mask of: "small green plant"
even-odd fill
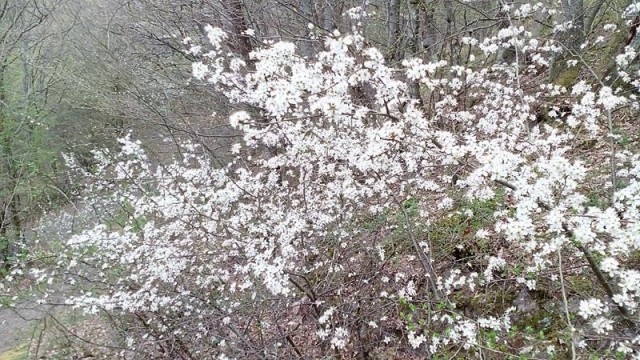
[[[627,148],[631,143],[631,138],[628,134],[621,132],[623,131],[619,128],[615,128],[612,132],[614,136],[616,136],[617,137],[616,144],[623,148]]]

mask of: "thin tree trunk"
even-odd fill
[[[307,31],[307,24],[305,23],[312,21],[314,13],[313,0],[299,0],[298,7],[298,11],[302,16],[304,25],[302,29],[303,35],[302,37],[303,39],[301,43],[301,49],[303,56],[307,57],[311,57],[314,51],[313,46],[306,35]],[[329,27],[327,30],[331,30]]]
[[[330,31],[336,28],[336,26],[334,16],[334,6],[338,7],[337,6],[337,3],[333,1],[325,1],[324,3],[323,16],[323,27],[328,30]]]
[[[401,3],[400,0],[390,0],[388,4],[388,43],[390,51],[389,54],[389,59],[392,61],[399,61],[402,57],[402,46],[400,14]]]
[[[253,49],[250,38],[247,34],[248,28],[246,24],[246,20],[244,14],[244,6],[242,0],[224,0],[224,7],[228,14],[232,29],[232,36],[230,39],[230,45],[234,52],[241,54],[243,58],[248,64],[250,63],[249,54]]]
[[[410,3],[412,14],[414,21],[412,25],[411,48],[412,56],[415,56],[420,53],[420,49],[422,41],[421,29],[425,26],[421,23],[424,18],[423,14],[425,13],[422,3],[418,0],[411,0]],[[410,81],[410,91],[411,97],[418,100],[421,106],[424,106],[421,95],[419,81]]]
[[[436,4],[433,2],[421,6],[419,17],[421,28],[422,47],[425,51],[429,61],[437,60],[434,57],[436,53],[435,48],[437,41],[438,30],[436,25],[435,10]]]
[[[454,5],[452,0],[443,0],[443,4],[445,9],[446,19],[446,29],[445,29],[443,46],[448,46],[449,48],[450,60],[453,65],[458,63],[457,59],[454,54],[456,50],[456,46],[454,43],[454,38],[453,34],[455,29],[455,22]]]
[[[0,208],[0,262],[3,266],[0,268],[8,269],[9,264],[7,260],[10,255],[10,243],[7,229],[8,225],[6,222],[7,206],[4,204],[0,203],[1,207]]]

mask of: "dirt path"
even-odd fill
[[[40,320],[47,316],[48,312],[52,310],[51,307],[46,307],[35,304],[28,304],[24,303],[18,305],[16,309],[5,308],[0,310],[0,360],[2,360],[4,352],[9,352],[30,342],[33,337],[36,326]]]
[[[32,300],[19,300],[13,308],[0,307],[0,360],[19,358],[26,350],[26,344],[30,343],[36,335],[36,327],[43,318],[52,313],[57,313],[58,309],[48,305],[41,305]],[[100,219],[105,217],[114,206],[102,206],[97,202],[93,205],[80,204],[66,206],[54,213],[46,216],[29,228],[25,235],[28,244],[33,244],[37,242],[46,243],[56,241],[65,241],[75,234],[94,225]],[[62,303],[64,297],[61,291],[52,298],[47,299],[52,303]]]
[[[22,344],[27,336],[26,332],[28,331],[30,326],[28,322],[23,319],[13,311],[9,309],[0,309],[0,358],[1,360],[4,353]]]

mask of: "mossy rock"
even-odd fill
[[[553,83],[564,87],[569,88],[573,86],[577,81],[580,75],[581,67],[579,63],[574,66],[570,67],[563,66],[564,68],[556,77],[552,76],[554,79]],[[565,62],[568,60],[561,59],[556,60]]]
[[[473,313],[474,314],[466,314],[473,316],[480,314],[487,314],[498,315],[503,313],[512,306],[517,294],[513,291],[505,291],[505,289],[491,289],[486,292],[476,294],[473,296],[469,296],[469,294],[464,292],[457,292],[452,295],[452,301],[456,303],[458,308],[462,308]]]
[[[626,263],[628,268],[640,268],[640,251],[637,250],[630,253],[628,259],[627,257]]]

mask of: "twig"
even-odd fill
[[[613,298],[614,296],[613,291],[590,251],[581,244],[573,242],[576,247],[582,252],[595,276],[598,282],[604,290],[609,298],[616,306],[622,315],[623,315],[625,324],[631,327],[635,326],[635,322],[631,318],[630,314],[624,306],[615,302]],[[575,235],[571,229],[570,230],[566,224],[562,224],[562,228],[568,238],[575,238]],[[538,205],[545,210],[550,211],[551,207],[541,201],[538,201]],[[518,188],[513,185],[510,187],[506,185],[501,181],[496,180],[496,182],[505,186],[506,186],[515,191]]]
[[[572,325],[569,311],[564,279],[562,264],[562,259],[561,250],[559,247],[557,251],[558,257],[559,276],[560,278],[561,288],[563,299],[565,314],[568,326],[570,330],[571,336],[571,351],[572,359],[574,360],[576,359],[576,355],[574,337],[574,329]]]

